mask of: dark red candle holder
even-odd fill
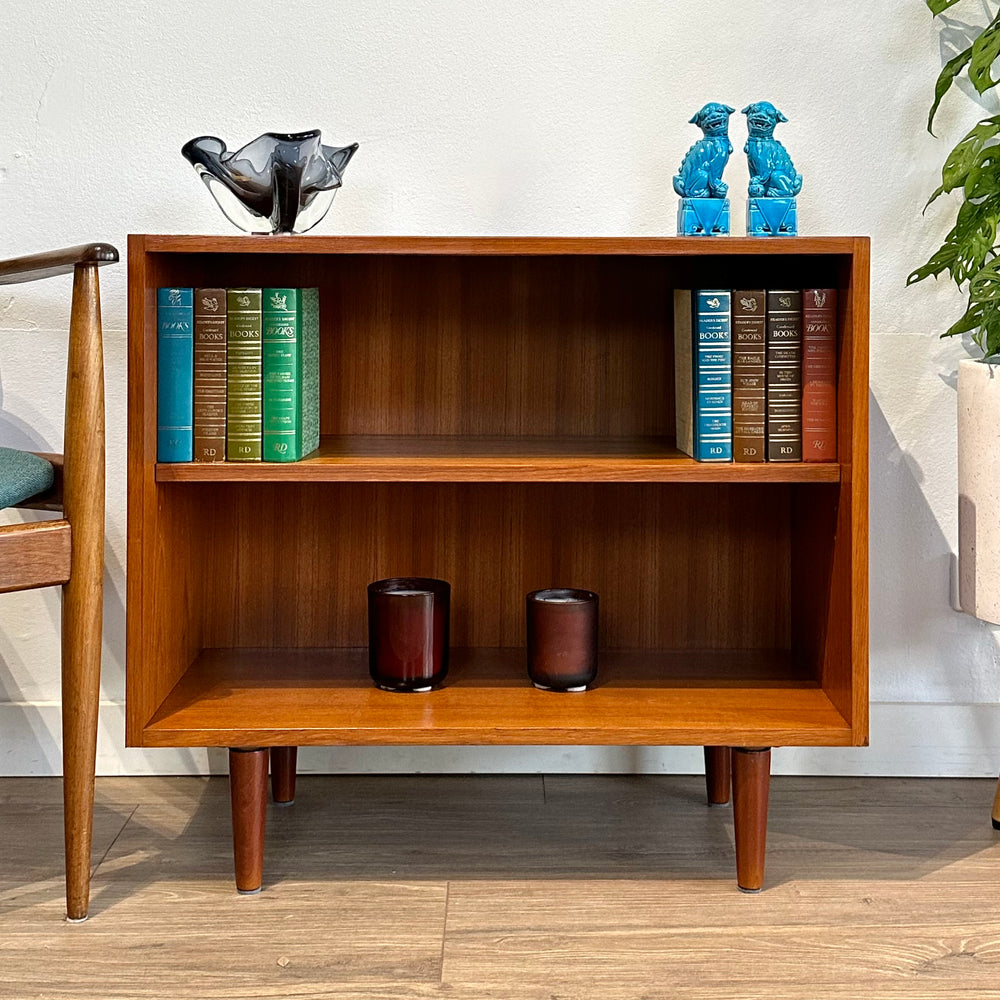
[[[429,690],[444,679],[448,669],[450,583],[430,578],[392,578],[374,582],[368,585],[369,650],[370,674],[376,686],[384,690],[406,692],[421,692]]]
[[[598,638],[598,594],[586,590],[557,588],[532,591],[526,598],[527,646],[527,668],[529,677],[535,686],[544,690],[582,691],[596,679]]]

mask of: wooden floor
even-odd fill
[[[552,776],[303,777],[294,807],[270,807],[264,892],[241,898],[233,890],[227,779],[100,779],[97,786],[92,919],[77,926],[63,921],[60,783],[49,779],[0,779],[0,996],[5,1000],[184,998],[449,998],[453,1000],[747,1000],[1000,999],[1000,836],[991,829],[992,780],[773,778],[767,887],[760,896],[742,895],[735,887],[731,810],[705,807],[700,777]]]

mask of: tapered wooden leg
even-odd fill
[[[66,411],[78,414],[75,422],[66,421],[63,512],[71,527],[71,575],[63,590],[61,680],[64,812],[67,918],[73,921],[87,919],[89,902],[94,786],[101,667],[104,540],[104,401],[99,292],[97,267],[80,265],[75,273],[70,327]]]
[[[770,748],[732,748],[733,803],[738,886],[744,892],[758,892],[763,886],[765,860],[770,767]]]
[[[729,747],[719,746],[705,746],[704,750],[707,797],[709,805],[720,806],[728,804],[730,800],[731,780],[731,753]]]
[[[270,748],[270,758],[272,797],[276,805],[291,805],[295,800],[296,778],[297,747],[282,746]]]
[[[267,790],[268,752],[267,748],[231,748],[229,754],[236,889],[243,894],[259,892],[262,884]]]
[[[1000,780],[998,783],[992,809],[992,825],[994,829],[1000,830]]]

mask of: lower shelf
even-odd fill
[[[601,651],[598,682],[584,694],[544,692],[532,687],[526,677],[523,649],[452,649],[449,678],[441,688],[425,694],[388,693],[374,688],[368,674],[366,648],[352,649],[204,649],[142,731],[142,746],[403,745],[437,744],[448,745],[764,745],[847,746],[855,741],[849,724],[818,685],[796,674],[786,651]]]

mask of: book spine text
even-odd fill
[[[158,288],[157,293],[157,462],[190,462],[193,456],[193,290],[189,288]]]
[[[731,294],[729,290],[697,290],[693,305],[696,311],[694,348],[695,386],[695,443],[694,456],[698,461],[725,462],[732,461],[732,431]]]
[[[262,385],[263,423],[262,456],[264,461],[286,462],[299,460],[302,456],[301,424],[300,420],[302,379],[300,294],[297,288],[264,288],[262,295]]]
[[[802,334],[801,292],[778,290],[767,293],[767,416],[766,429],[768,461],[802,461],[801,410],[802,363],[801,358]]]
[[[226,290],[221,288],[199,288],[194,291],[194,460],[212,462],[225,460],[227,369],[227,319]]]
[[[733,356],[733,457],[736,462],[765,462],[765,432],[766,410],[765,377],[766,330],[765,290],[736,290],[732,292]]]
[[[803,291],[803,332],[802,459],[807,462],[837,461],[836,357],[837,289],[824,289],[807,289]]]
[[[227,419],[226,458],[231,461],[261,461],[262,413],[261,288],[230,288],[227,294]]]

